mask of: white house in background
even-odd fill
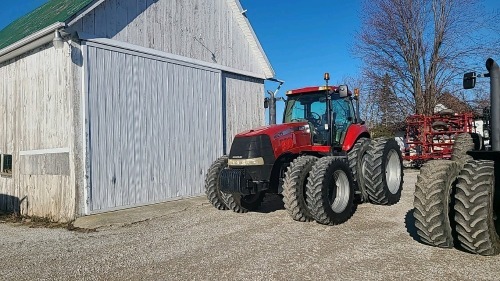
[[[264,124],[263,96],[265,80],[274,76],[274,72],[238,0],[51,0],[46,4],[16,21],[0,32],[0,154],[0,209],[16,210],[25,215],[46,217],[61,221],[69,221],[79,216],[148,204],[203,194],[205,173],[212,161],[227,151],[236,132]]]

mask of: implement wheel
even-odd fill
[[[323,157],[318,160],[313,167],[308,178],[307,189],[307,197],[312,217],[319,223],[327,225],[334,225],[342,223],[346,221],[351,217],[355,210],[354,199],[354,183],[351,171],[344,158],[332,157]]]

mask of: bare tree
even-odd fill
[[[446,92],[455,92],[460,89],[457,82],[464,72],[471,67],[470,61],[476,62],[495,50],[498,54],[500,39],[497,23],[499,18],[493,19],[484,16],[479,1],[471,0],[365,0],[364,16],[356,51],[363,60],[366,66],[363,72],[365,79],[372,88],[370,92],[376,91],[377,85],[389,76],[392,90],[397,97],[401,106],[416,114],[431,114],[441,95]],[[498,29],[488,34],[497,34],[488,38],[483,36],[486,29]]]
[[[381,80],[376,83],[370,84],[363,80],[361,76],[355,77],[344,77],[336,84],[346,84],[353,88],[358,88],[360,91],[360,117],[370,129],[371,133],[377,136],[393,136],[395,132],[401,130],[402,124],[404,124],[405,118],[408,114],[408,109],[395,94],[393,90],[393,83],[388,75],[383,75]]]

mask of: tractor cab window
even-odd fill
[[[293,96],[289,97],[286,106],[284,121],[286,123],[307,121],[313,123],[313,125],[326,125],[327,117],[326,96],[322,93],[317,94],[309,94]],[[347,98],[342,98],[336,95],[332,95],[332,108],[333,118],[332,118],[337,126],[348,126],[354,118],[354,112],[352,102]]]
[[[326,98],[324,93],[318,93],[316,94],[309,94],[293,96],[289,97],[287,101],[286,106],[284,118],[284,123],[295,122],[308,122],[317,129],[325,126],[327,119],[326,113],[327,109],[326,104]]]
[[[340,97],[332,99],[332,106],[334,117],[335,127],[336,131],[335,135],[335,139],[334,141],[338,143],[342,143],[345,134],[349,125],[353,122],[354,118],[354,109],[351,100],[348,98],[338,98]]]
[[[354,118],[354,113],[352,103],[349,99],[345,99],[342,98],[338,99],[334,99],[332,102],[332,108],[335,115],[335,125],[344,127],[350,125],[352,122]]]
[[[291,96],[287,100],[283,123],[298,122],[307,122],[313,127],[314,137],[314,143],[321,144],[327,144],[328,132],[325,127],[327,123],[327,106],[325,92],[317,92]],[[347,129],[354,119],[354,109],[350,98],[342,98],[337,95],[332,95],[332,116],[333,124],[326,127],[336,130],[333,134],[333,142],[341,143]]]

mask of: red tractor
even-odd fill
[[[258,208],[262,202],[265,193],[273,193],[282,194],[285,208],[295,221],[315,221],[322,224],[333,225],[345,222],[353,215],[357,202],[370,202],[378,204],[389,205],[397,203],[400,199],[403,180],[402,158],[399,146],[394,139],[371,139],[366,126],[359,116],[358,89],[353,96],[346,85],[328,86],[329,75],[325,73],[326,86],[307,87],[288,91],[282,124],[274,125],[253,129],[236,135],[228,156],[223,156],[214,162],[208,171],[205,186],[208,199],[218,209],[229,209],[241,213]],[[353,102],[356,101],[356,110]]]

